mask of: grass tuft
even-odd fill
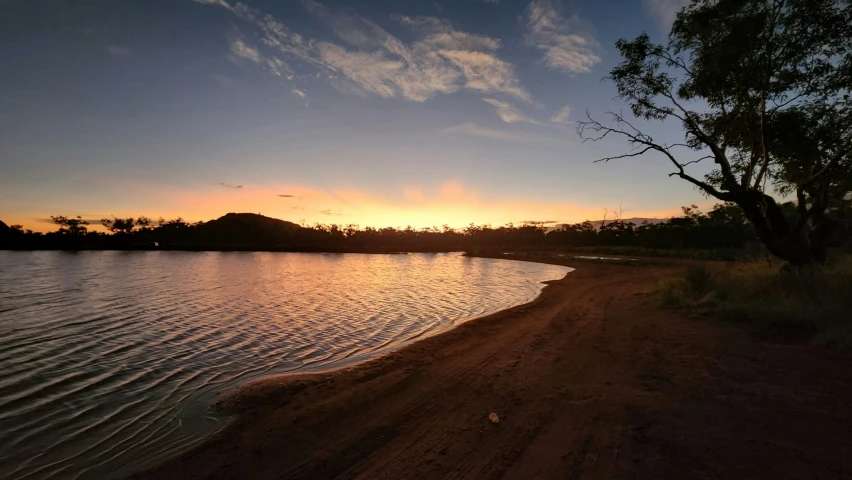
[[[819,341],[835,343],[844,347],[852,347],[852,258],[844,257],[823,268],[804,271],[774,269],[763,263],[740,263],[723,267],[704,264],[690,265],[682,276],[665,279],[658,284],[656,292],[662,307],[710,316],[754,327],[760,335],[781,340],[799,340],[813,338]]]

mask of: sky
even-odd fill
[[[252,212],[296,222],[418,227],[535,221],[572,223],[620,212],[626,217],[667,217],[684,205],[708,203],[691,185],[668,176],[672,169],[664,158],[650,156],[595,164],[595,159],[626,152],[629,146],[617,139],[583,144],[575,129],[588,111],[600,119],[607,110],[628,110],[604,76],[620,60],[614,42],[644,33],[662,42],[683,0],[284,0],[95,0],[84,2],[40,0],[0,0],[0,221],[42,231],[54,229],[46,220],[50,215],[79,215],[87,219],[138,216],[208,220],[232,212]],[[678,125],[640,124],[658,139],[682,139]]]

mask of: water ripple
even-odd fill
[[[464,321],[534,299],[542,288],[541,282],[562,277],[570,269],[526,263],[462,257],[456,254],[366,255],[254,253],[120,252],[0,252],[0,477],[12,479],[91,478],[119,478],[197,444],[228,421],[206,411],[216,395],[248,380],[275,373],[323,370],[358,361],[446,329]]]

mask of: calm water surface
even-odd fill
[[[569,268],[503,260],[468,258],[455,254],[378,255],[336,254],[142,252],[0,252],[0,478],[120,478],[198,443],[228,421],[205,410],[218,394],[248,380],[272,373],[317,371],[368,358],[418,338],[445,330],[464,321],[531,300],[541,291],[543,281],[562,278]]]

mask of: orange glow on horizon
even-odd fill
[[[411,186],[401,187],[397,198],[374,197],[356,190],[342,190],[324,191],[296,185],[241,187],[209,186],[190,192],[169,188],[159,188],[151,210],[125,210],[113,212],[107,207],[95,209],[89,206],[78,214],[94,223],[90,228],[100,230],[98,219],[112,216],[123,217],[148,216],[155,220],[160,217],[167,219],[181,217],[187,221],[209,221],[230,212],[241,213],[256,213],[296,223],[355,224],[361,227],[440,227],[446,224],[454,228],[461,228],[470,224],[499,226],[509,223],[519,224],[526,221],[558,223],[574,223],[603,218],[606,207],[567,203],[551,203],[505,198],[494,200],[482,198],[477,191],[467,188],[459,182],[449,181],[429,190]],[[45,220],[51,214],[78,215],[74,210],[30,215],[3,215],[0,219],[10,225],[20,224],[29,229],[45,232],[56,230],[55,226]],[[629,210],[624,217],[668,218],[680,214],[680,207],[659,211]],[[610,219],[615,208],[609,206]]]

